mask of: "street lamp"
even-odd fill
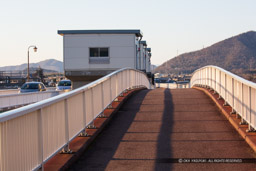
[[[29,49],[33,47],[35,53],[36,51],[37,53],[37,47],[32,45],[33,46],[29,46],[28,49],[28,60],[27,73],[27,82],[29,82]]]

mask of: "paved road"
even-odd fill
[[[256,158],[255,154],[246,143],[233,128],[207,95],[198,90],[192,89],[164,89],[161,88],[153,90],[144,90],[132,96],[124,105],[106,128],[96,139],[96,140],[76,163],[72,166],[71,170],[167,170],[256,170],[256,163],[241,163],[237,164],[227,163],[172,163],[174,158]]]

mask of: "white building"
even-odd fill
[[[147,54],[145,42],[141,41],[143,36],[141,30],[59,30],[57,33],[63,36],[63,56],[65,76],[70,79],[73,83],[73,87],[76,88],[95,80],[116,70],[121,68],[128,67],[143,70],[141,71],[149,72],[146,68],[147,64],[146,63],[147,59],[146,58]]]

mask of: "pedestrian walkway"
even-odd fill
[[[215,104],[204,92],[194,89],[167,89],[160,88],[152,90],[143,90],[133,95],[123,106],[99,135],[91,146],[85,152],[81,157],[69,170],[168,170],[252,170],[256,169],[256,163],[185,163],[184,158],[189,159],[206,159],[210,158],[222,161],[229,158],[243,159],[247,158],[251,159],[256,157],[253,151],[227,120],[219,111]]]

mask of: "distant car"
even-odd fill
[[[40,82],[27,82],[25,83],[21,86],[21,87],[19,91],[19,93],[23,93],[34,92],[46,91],[46,88],[44,84]]]
[[[57,84],[56,89],[57,90],[71,90],[72,89],[71,85],[71,81],[69,80],[62,80]]]

